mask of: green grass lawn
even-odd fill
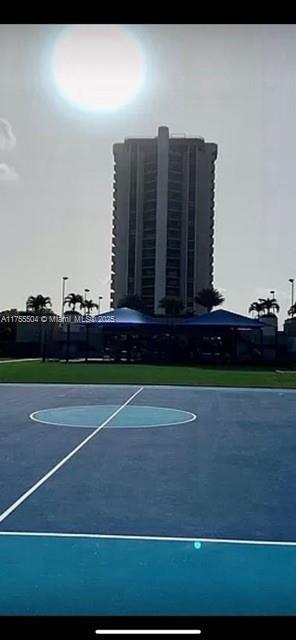
[[[282,374],[278,373],[274,369],[266,367],[242,367],[188,366],[144,365],[140,364],[76,363],[64,363],[32,361],[26,362],[0,363],[0,382],[40,382],[63,383],[99,383],[154,384],[192,385],[248,387],[296,388],[296,371]]]

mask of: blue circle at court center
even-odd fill
[[[140,406],[133,405],[127,406],[122,409],[117,405],[89,405],[87,406],[79,406],[63,407],[40,410],[32,413],[30,417],[35,421],[51,425],[62,426],[88,428],[97,428],[106,422],[106,428],[134,428],[155,427],[170,426],[187,423],[196,419],[196,415],[190,412],[177,409],[151,406]]]

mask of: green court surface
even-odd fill
[[[266,367],[260,367],[182,366],[127,364],[90,363],[65,363],[33,361],[21,362],[5,362],[0,368],[0,382],[46,382],[67,383],[152,384],[192,385],[244,387],[296,388],[296,371],[281,373],[274,369]]]

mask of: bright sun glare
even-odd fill
[[[118,25],[74,25],[65,28],[59,36],[55,46],[53,57],[53,69],[56,82],[62,94],[71,102],[84,109],[94,111],[110,111],[118,109],[124,106],[136,95],[143,84],[145,70],[144,58],[141,47],[136,39],[125,27]]]

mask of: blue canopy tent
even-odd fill
[[[263,329],[264,323],[258,320],[249,318],[223,309],[200,315],[202,316],[193,316],[189,318],[180,318],[175,322],[179,326],[213,326],[238,328],[247,329]]]
[[[200,348],[200,355],[198,357],[211,359],[211,353],[215,352],[218,360],[224,357],[228,361],[235,362],[241,358],[248,360],[254,357],[261,358],[262,354],[263,336],[262,331],[265,326],[263,322],[222,309],[198,316],[193,316],[189,318],[180,318],[175,322],[180,331],[186,330],[192,335],[192,342],[195,343],[195,348],[198,353]],[[253,332],[257,331],[257,335]]]
[[[90,320],[85,318],[86,331],[85,340],[85,359],[91,358],[114,358],[116,362],[122,360],[133,361],[150,361],[182,361],[199,361],[200,357],[211,358],[211,352],[224,361],[235,361],[244,349],[247,359],[258,349],[257,357],[261,357],[262,351],[262,330],[264,326],[263,322],[225,310],[218,310],[198,316],[173,318],[159,317],[152,317],[139,311],[124,307],[98,314]]]
[[[126,307],[122,307],[103,313],[98,314],[90,321],[85,320],[86,330],[85,353],[85,361],[89,358],[90,350],[100,352],[105,354],[113,354],[115,361],[119,361],[122,356],[129,361],[132,352],[133,358],[139,350],[145,340],[149,336],[162,334],[166,323],[165,319],[160,319],[152,317],[137,310],[131,309]]]
[[[92,319],[92,324],[107,326],[112,326],[116,325],[120,328],[134,327],[138,325],[146,326],[163,324],[162,320],[157,318],[151,317],[137,310],[132,309],[125,307],[121,307],[104,313],[98,314]]]

